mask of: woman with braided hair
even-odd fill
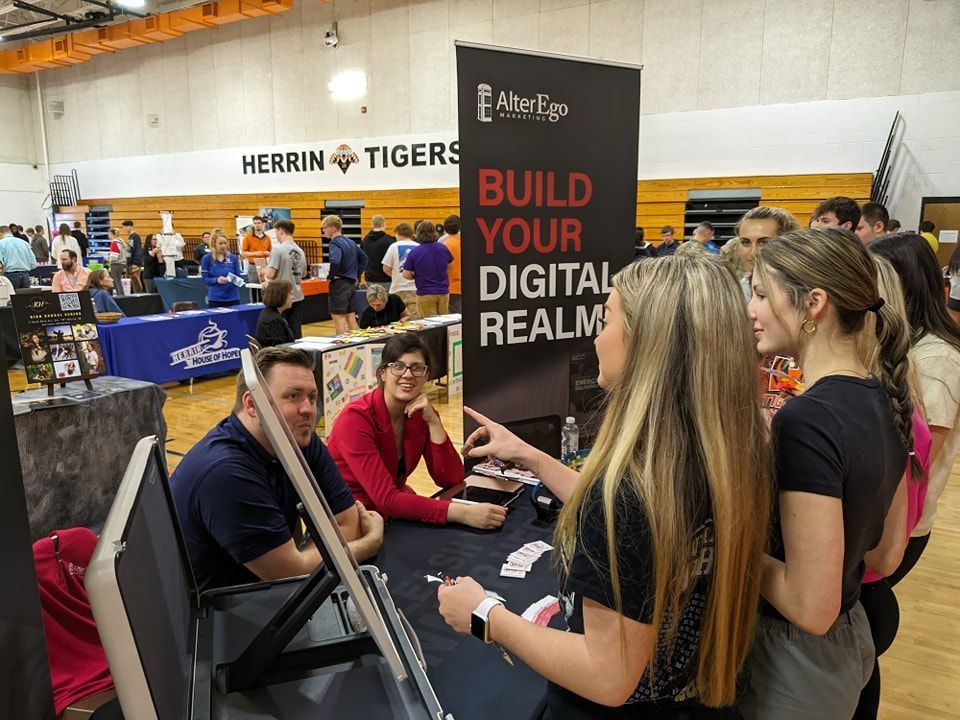
[[[903,319],[879,296],[876,264],[851,232],[839,230],[814,229],[788,232],[769,242],[756,254],[749,311],[759,351],[796,357],[803,371],[806,391],[779,410],[771,427],[778,492],[770,553],[764,558],[761,581],[763,603],[750,666],[751,674],[740,708],[745,718],[849,720],[873,669],[875,656],[868,620],[859,599],[865,566],[885,576],[895,569],[905,540],[903,502],[893,503],[913,449],[912,404],[909,388],[909,336]],[[876,375],[869,370],[857,345],[869,312],[874,315],[877,346]]]

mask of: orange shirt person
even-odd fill
[[[458,215],[449,215],[443,225],[446,234],[441,240],[453,256],[453,260],[448,267],[449,287],[449,311],[455,313],[462,313],[461,288],[461,221]]]
[[[266,258],[269,256],[272,246],[271,238],[264,232],[264,222],[262,217],[257,216],[252,219],[253,225],[253,230],[244,236],[241,246],[241,253],[247,260],[252,262],[257,258]]]

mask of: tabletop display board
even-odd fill
[[[87,381],[106,372],[95,313],[88,291],[15,295],[11,297],[19,344],[28,382],[46,384],[52,395],[54,384],[82,380]]]
[[[338,414],[348,403],[360,397],[377,385],[376,369],[380,361],[383,344],[368,343],[361,345],[324,352],[322,359],[324,426],[328,435]]]
[[[448,343],[447,347],[448,357],[448,391],[450,395],[458,395],[462,393],[463,385],[463,337],[462,324],[448,326],[447,333]]]

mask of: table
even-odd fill
[[[153,280],[166,310],[171,310],[175,302],[186,301],[193,301],[201,308],[207,308],[207,287],[200,277],[176,278],[157,277]],[[239,289],[241,304],[250,303],[250,290],[244,287]]]
[[[29,271],[30,277],[36,277],[41,285],[51,286],[54,274],[59,270],[56,264],[42,264],[36,266]]]
[[[234,370],[240,368],[240,350],[248,346],[247,335],[254,336],[258,316],[263,309],[263,304],[249,304],[226,308],[188,311],[174,314],[122,318],[115,324],[98,326],[105,361],[110,375],[138,379],[159,384]]]
[[[137,293],[118,296],[114,298],[120,308],[127,317],[131,317],[162,313],[166,311],[161,296],[157,293]]]
[[[313,293],[315,294],[305,295],[301,308],[302,316],[302,323],[304,324],[331,320],[331,316],[329,310],[329,299],[326,293],[321,294]]]
[[[53,530],[79,526],[99,527],[105,519],[136,443],[142,436],[157,435],[162,450],[166,436],[166,426],[162,410],[167,394],[152,383],[115,377],[100,377],[92,380],[93,392],[87,391],[83,383],[71,383],[65,389],[57,388],[54,403],[63,403],[62,398],[72,398],[74,402],[50,406],[46,388],[12,395],[16,413],[15,424],[32,540],[37,540]]]
[[[511,667],[502,659],[498,650],[472,637],[458,634],[447,626],[438,612],[437,585],[423,579],[426,574],[470,575],[487,589],[495,591],[505,598],[507,607],[518,614],[545,595],[558,595],[558,577],[549,552],[539,559],[524,579],[501,578],[498,573],[507,555],[527,542],[542,540],[551,543],[554,524],[538,521],[530,499],[530,490],[525,489],[521,498],[515,501],[504,525],[499,531],[485,532],[459,525],[439,527],[398,520],[388,522],[382,548],[372,563],[388,575],[387,586],[397,606],[411,623],[421,643],[429,677],[443,708],[460,720],[498,720],[539,718],[545,706],[546,681],[514,657],[515,666]],[[553,627],[563,628],[562,613],[558,613],[549,624]]]
[[[376,369],[380,363],[382,346],[391,337],[390,333],[346,338],[322,338],[306,337],[289,345],[306,351],[314,357],[315,367],[314,373],[319,391],[319,411],[323,419],[323,436],[328,435],[336,417],[346,404],[377,386]],[[430,379],[437,379],[448,375],[450,361],[450,349],[461,336],[461,320],[458,314],[427,319],[427,327],[412,331],[421,336],[433,355],[437,371]],[[451,385],[453,392],[461,391],[460,372],[455,386]]]

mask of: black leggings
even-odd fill
[[[879,658],[890,646],[895,639],[899,625],[899,606],[892,588],[909,573],[921,557],[928,543],[930,534],[922,536],[910,538],[900,566],[891,576],[874,583],[863,584],[860,599],[868,618],[876,652],[876,659],[871,677],[861,693],[857,708],[853,716],[853,720],[876,720],[880,701],[881,689]]]
[[[891,587],[895,586],[911,571],[922,555],[929,541],[930,535],[930,534],[917,537],[911,537],[906,548],[901,564],[893,574],[887,578]]]
[[[860,600],[869,621],[871,634],[875,647],[876,658],[871,676],[866,686],[862,689],[857,708],[853,716],[853,720],[876,720],[879,706],[881,685],[880,678],[879,658],[892,644],[898,631],[900,615],[898,602],[888,579],[884,578],[879,581],[862,585]]]

